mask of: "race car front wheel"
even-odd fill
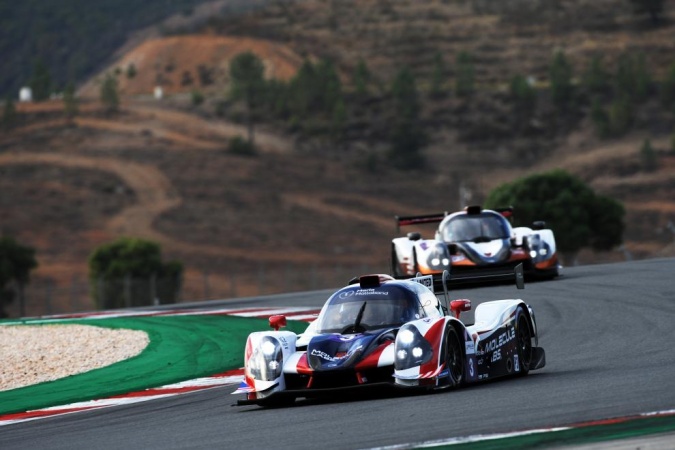
[[[448,371],[447,380],[449,387],[458,387],[464,382],[464,357],[459,337],[454,327],[448,326],[445,336],[444,345],[445,364]]]

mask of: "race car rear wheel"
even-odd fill
[[[521,308],[519,310],[516,319],[516,333],[518,349],[518,354],[520,369],[520,375],[527,375],[530,369],[532,358],[532,334],[528,318]]]
[[[448,370],[447,381],[448,386],[453,387],[459,387],[464,381],[464,356],[461,343],[457,333],[454,327],[448,326],[445,335],[443,350],[445,357],[446,370]]]

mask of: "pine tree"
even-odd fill
[[[456,81],[456,94],[461,97],[465,97],[471,95],[474,91],[474,75],[475,77],[473,62],[470,53],[462,50],[457,57],[456,68],[457,66]]]
[[[660,23],[660,17],[663,12],[664,8],[664,0],[629,0],[632,5],[633,5],[635,13],[640,14],[648,14],[653,25]]]
[[[536,91],[530,84],[526,78],[522,75],[516,75],[511,79],[510,86],[510,94],[512,99],[514,114],[519,126],[521,126],[533,116],[536,106]]]
[[[668,108],[672,106],[675,101],[675,63],[672,63],[669,67],[665,78],[661,86],[661,100],[664,106]]]
[[[652,80],[647,68],[644,53],[637,56],[625,53],[620,56],[617,65],[617,69],[615,77],[615,91],[616,95],[626,95],[636,102],[640,102],[645,100],[650,92],[652,84]]]
[[[38,102],[49,99],[52,88],[52,82],[49,70],[42,60],[37,60],[35,64],[34,63],[33,73],[29,83],[32,93],[33,100]]]
[[[4,130],[9,130],[14,127],[17,117],[16,107],[12,98],[8,96],[5,101],[3,112],[2,121],[1,119],[0,124]]]
[[[394,103],[394,118],[390,133],[390,145],[389,157],[394,166],[400,168],[413,168],[423,166],[423,160],[419,152],[426,142],[426,136],[419,122],[420,107],[415,78],[407,67],[399,71],[393,83],[391,93]]]
[[[256,119],[256,114],[263,101],[265,92],[264,65],[261,59],[252,52],[248,51],[235,56],[230,63],[229,69],[231,80],[231,86],[230,93],[232,98],[236,100],[243,100],[246,106],[247,114],[248,141],[251,146],[254,146],[254,127]]]
[[[620,136],[626,133],[632,125],[634,120],[634,106],[630,97],[626,95],[621,95],[614,100],[610,106],[609,113],[609,123],[611,136]]]
[[[372,80],[372,75],[366,64],[366,62],[361,58],[358,63],[354,72],[353,79],[356,95],[361,99],[365,99],[369,94],[369,86]]]
[[[447,94],[446,87],[447,70],[441,53],[437,52],[434,57],[434,62],[432,76],[430,93],[432,98],[438,98],[443,97]]]
[[[595,55],[591,60],[583,76],[583,84],[587,91],[592,94],[606,94],[610,86],[610,76],[608,72],[605,68],[601,56]]]
[[[560,108],[566,108],[574,103],[574,90],[572,82],[573,74],[573,69],[562,50],[558,50],[555,54],[549,69],[551,94],[553,102]]]
[[[104,106],[105,110],[109,113],[113,113],[118,111],[119,105],[118,82],[116,77],[112,74],[108,73],[105,77],[100,89],[100,99]]]
[[[646,139],[643,143],[640,151],[640,155],[642,168],[645,172],[654,172],[657,168],[658,165],[657,156],[651,144],[650,139]]]
[[[592,103],[591,110],[591,119],[595,126],[596,131],[597,135],[601,138],[607,138],[610,134],[610,122],[608,113],[606,112],[598,98],[594,98]]]
[[[63,96],[64,110],[65,115],[68,121],[70,121],[77,115],[79,110],[78,103],[75,92],[75,88],[73,84],[69,83],[64,90]]]

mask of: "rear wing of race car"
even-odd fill
[[[442,221],[444,217],[448,216],[448,212],[444,212],[442,213],[438,213],[425,215],[407,216],[395,216],[396,223],[397,229],[397,233],[399,233],[401,227],[406,226],[421,224],[432,223],[438,223]]]
[[[514,212],[514,208],[511,206],[508,207],[494,208],[494,212],[495,211],[499,213],[506,218],[510,220],[512,219]]]
[[[435,223],[441,222],[450,212],[444,211],[446,212],[425,215],[405,216],[395,216],[397,229],[397,233],[400,233],[400,227],[420,224]],[[513,216],[514,210],[512,206],[496,208],[492,210],[504,216],[507,220],[511,221]],[[478,205],[472,205],[465,208],[468,214],[480,214],[482,207]]]

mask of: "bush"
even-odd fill
[[[89,258],[89,275],[93,290],[92,294],[99,308],[106,309],[152,305],[156,303],[173,303],[179,300],[183,266],[179,261],[162,262],[160,244],[137,238],[129,238],[123,237],[111,243],[100,245]]]
[[[234,136],[236,137],[231,138],[228,145],[228,152],[232,154],[243,156],[252,156],[256,154],[255,146],[253,144],[239,136]]]
[[[609,119],[610,131],[613,136],[620,136],[626,133],[631,127],[634,121],[635,109],[632,99],[628,95],[624,95],[615,99],[610,107],[609,114]]]
[[[596,134],[601,138],[605,138],[609,137],[611,133],[609,116],[603,107],[600,101],[597,98],[593,100],[591,108],[591,119],[594,125],[596,130]]]
[[[640,151],[640,156],[642,169],[646,172],[654,172],[657,168],[658,165],[657,156],[653,148],[649,139],[646,139],[643,144]]]
[[[491,191],[484,204],[488,209],[511,204],[515,209],[514,226],[530,226],[536,220],[544,220],[555,233],[558,248],[570,261],[581,248],[589,246],[597,250],[609,250],[621,244],[624,227],[624,207],[614,199],[598,195],[580,179],[560,169],[544,173],[531,175],[500,186]]]
[[[192,90],[191,95],[191,101],[194,106],[198,106],[202,104],[204,102],[205,98],[201,91],[194,89],[196,90]]]

